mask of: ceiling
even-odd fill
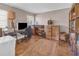
[[[9,5],[23,10],[33,13],[44,13],[45,12],[57,10],[66,8],[70,8],[72,5],[72,3],[9,3],[6,5]]]

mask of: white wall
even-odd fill
[[[28,16],[34,16],[23,11],[16,9],[14,9],[15,13],[16,13],[15,26],[18,30],[18,25],[19,21],[21,23],[29,23],[27,21],[28,19],[29,21]]]
[[[57,10],[57,11],[51,11],[52,12],[42,13],[42,14],[38,14],[36,15],[36,21],[37,21],[36,23],[39,25],[47,25],[47,21],[51,18],[52,20],[55,20],[55,23],[54,23],[55,25],[60,25],[61,28],[60,29],[62,31],[68,32],[69,30],[68,29],[69,29],[69,18],[68,17],[69,17],[69,9],[61,9],[61,10]],[[13,7],[13,9],[16,13],[15,25],[17,29],[17,24],[18,22],[27,22],[27,15],[34,16],[34,14],[27,12],[23,10],[20,10],[20,9],[16,8]],[[11,7],[7,6],[7,5],[1,4],[1,7],[0,8],[4,10],[8,10]],[[38,22],[38,23],[37,22]]]
[[[60,25],[60,31],[62,31],[63,33],[63,31],[68,33],[69,31],[69,17],[68,19],[69,15],[69,9],[60,9],[62,10],[53,11],[45,13],[39,14],[36,16],[36,21],[37,21],[39,25],[47,25],[47,21],[51,18],[51,20],[54,20],[54,24],[56,25]]]
[[[27,16],[33,16],[35,15],[31,13],[17,8],[13,7],[12,6],[12,10],[16,13],[16,17],[14,21],[15,27],[17,30],[18,28],[18,23],[21,22],[27,22],[28,18],[27,20]],[[3,4],[1,4],[0,7],[0,9],[7,11],[9,11],[7,10],[11,7],[10,6]],[[9,28],[10,26],[11,28],[11,23],[10,25],[11,22],[8,21]]]

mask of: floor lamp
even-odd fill
[[[8,20],[10,20],[11,26],[16,34],[15,26],[14,25],[14,21],[16,17],[14,16],[16,16],[14,11],[11,9],[9,9],[8,12]],[[17,39],[17,34],[16,37]]]

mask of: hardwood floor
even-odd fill
[[[65,42],[61,42],[59,46],[59,42],[54,40],[49,40],[37,37],[38,36],[33,36],[30,40],[26,41],[28,40],[25,40],[22,42],[16,45],[16,55],[19,56],[67,56],[71,55],[71,52],[69,48],[67,43]]]

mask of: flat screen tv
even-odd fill
[[[18,23],[18,30],[22,30],[26,28],[27,27],[27,23]]]

